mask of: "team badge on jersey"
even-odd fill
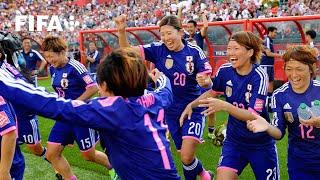
[[[187,72],[189,73],[189,75],[193,74],[194,70],[193,56],[186,56],[186,64],[185,64]]]
[[[228,86],[226,86],[226,91],[225,92],[227,96],[227,97],[231,97],[232,95],[232,87]]]
[[[166,61],[165,62],[165,66],[167,69],[171,69],[173,66],[173,60],[171,56],[172,55],[168,55]]]
[[[10,123],[8,122],[10,122],[8,117],[6,113],[3,111],[1,111],[0,114],[0,126],[1,128],[8,124]]]
[[[248,104],[250,100],[250,97],[253,95],[249,92],[246,92],[245,95],[245,99]]]
[[[64,78],[62,78],[61,81],[61,86],[63,89],[67,89],[68,85],[68,79]]]
[[[245,99],[248,104],[250,100],[251,95],[252,96],[251,92],[252,88],[252,85],[250,84],[248,84],[247,87],[248,92],[245,93]]]
[[[293,114],[290,112],[284,112],[285,119],[289,122],[292,123],[294,121]]]
[[[33,53],[29,53],[29,56],[32,57],[33,57]]]

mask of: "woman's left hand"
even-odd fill
[[[313,127],[320,128],[320,116],[316,117],[312,116],[309,120],[304,120],[299,118],[300,123],[304,125],[315,126]]]
[[[226,109],[227,103],[225,101],[215,98],[209,98],[198,101],[200,102],[199,107],[206,107],[207,109],[200,113],[206,116],[214,113],[220,111],[225,111]]]
[[[156,83],[158,78],[164,74],[161,72],[156,68],[152,70],[149,74],[150,78]]]
[[[212,80],[211,80],[210,76],[206,75],[202,75],[198,74],[196,76],[196,80],[199,85],[199,86],[204,87],[205,87],[205,88],[210,86],[212,84]]]

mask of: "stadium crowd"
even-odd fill
[[[283,55],[275,52],[273,41],[277,36],[278,27],[269,26],[264,41],[254,33],[246,31],[234,32],[227,41],[226,52],[228,63],[221,65],[212,80],[212,68],[203,50],[203,42],[208,34],[208,22],[283,16],[320,14],[320,2],[299,0],[277,1],[259,0],[175,1],[164,0],[134,1],[113,1],[109,4],[102,4],[95,0],[81,6],[74,1],[52,0],[23,0],[15,1],[9,0],[0,2],[2,23],[0,30],[15,32],[15,18],[19,15],[58,15],[65,31],[29,31],[26,26],[22,28],[21,35],[27,37],[20,40],[15,34],[0,33],[0,142],[1,148],[0,179],[11,179],[22,180],[25,168],[24,159],[19,148],[20,143],[39,146],[39,152],[29,148],[36,155],[51,163],[58,180],[64,179],[77,180],[76,175],[72,171],[68,162],[62,155],[65,146],[76,141],[85,160],[95,162],[107,168],[112,179],[117,179],[116,172],[121,179],[158,179],[179,180],[181,175],[187,180],[195,180],[198,176],[203,180],[214,179],[214,174],[196,156],[196,147],[203,142],[203,134],[205,126],[205,117],[222,110],[229,114],[227,126],[223,139],[223,145],[216,175],[217,179],[237,179],[249,163],[256,179],[281,179],[275,140],[280,140],[288,129],[288,158],[287,169],[290,179],[320,179],[320,143],[319,139],[320,131],[320,83],[316,78],[315,67],[319,56],[317,48],[313,42],[320,27],[306,31],[307,45],[290,46]],[[89,63],[87,67],[68,55],[68,44],[78,43],[78,31],[86,29],[107,29],[114,28],[118,30],[118,43],[120,48],[111,52],[107,57],[102,58],[95,41],[90,41],[88,52],[81,52]],[[158,25],[161,40],[138,46],[131,46],[127,38],[126,27],[141,27]],[[37,118],[35,114],[58,121],[51,130],[46,148],[40,143]],[[284,59],[284,69],[288,82],[273,92],[273,82],[275,57]],[[37,87],[37,75],[42,71],[46,63],[50,64],[49,70],[55,95]],[[178,174],[171,152],[170,144],[166,136],[168,129],[180,158],[183,174]],[[41,43],[42,55],[31,47],[31,42],[29,37]],[[149,75],[142,59],[150,61],[155,67]],[[95,150],[95,144],[100,140],[105,153]],[[197,32],[197,22],[203,22],[203,27]],[[89,100],[97,91],[100,97]],[[19,143],[15,144],[17,137],[24,137]],[[42,62],[40,68],[36,69],[37,62]],[[215,128],[212,123],[213,135],[215,140]],[[223,93],[225,100],[217,98]],[[269,118],[269,112],[273,112],[273,119]],[[182,28],[182,23],[187,24],[186,28]],[[279,30],[285,29],[282,24]],[[19,130],[16,121],[20,123]]]
[[[265,0],[261,1],[257,0],[229,0],[225,1],[219,0],[215,1],[211,0],[191,1],[193,0],[181,1],[159,0],[119,1],[111,1],[105,4],[99,4],[97,0],[92,0],[92,2],[87,4],[83,7],[77,5],[75,1],[57,0],[49,0],[44,2],[44,0],[19,0],[15,1],[5,0],[0,3],[1,23],[0,30],[13,32],[15,28],[15,17],[18,15],[58,15],[62,25],[68,31],[56,32],[49,32],[53,35],[65,36],[69,44],[77,43],[77,39],[79,30],[90,29],[102,29],[115,28],[115,22],[112,20],[120,14],[126,14],[128,19],[127,23],[128,27],[139,27],[157,25],[161,18],[168,15],[177,14],[179,7],[183,7],[183,23],[186,23],[189,19],[193,19],[198,22],[201,22],[201,14],[206,13],[209,22],[218,21],[225,21],[239,19],[262,18],[286,16],[320,14],[320,2],[313,0],[289,0],[271,1]],[[27,32],[27,26],[21,31],[22,35],[31,37],[38,42],[42,42],[42,37],[45,37],[50,33],[46,31],[41,31]]]

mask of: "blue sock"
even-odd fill
[[[204,170],[202,165],[200,161],[196,158],[188,165],[183,164],[183,170],[185,178],[185,180],[195,180],[197,176],[198,175]]]

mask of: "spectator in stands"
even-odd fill
[[[16,15],[36,15],[41,14],[58,15],[64,20],[69,20],[65,17],[75,16],[74,22],[76,26],[74,32],[68,30],[60,32],[50,32],[50,35],[64,36],[70,43],[76,43],[79,30],[86,29],[102,29],[115,28],[113,18],[120,14],[126,13],[128,16],[128,26],[143,26],[156,25],[159,20],[165,15],[169,15],[176,12],[176,8],[182,5],[187,6],[183,12],[185,16],[181,22],[186,23],[189,18],[198,21],[202,12],[208,12],[209,21],[223,20],[242,19],[247,18],[270,17],[271,4],[266,1],[262,4],[257,1],[245,1],[231,0],[227,3],[222,1],[213,1],[209,0],[205,2],[201,2],[197,1],[193,2],[190,0],[177,3],[166,1],[154,0],[150,1],[136,1],[128,6],[122,3],[118,3],[114,1],[107,1],[110,3],[94,5],[89,3],[88,8],[83,8],[73,4],[71,1],[55,1],[48,3],[44,0],[33,1],[28,4],[23,0],[19,0],[11,4],[4,2],[0,6],[4,11],[0,12],[1,16],[0,30],[14,31],[14,18]],[[294,14],[304,13],[300,15],[320,13],[320,2],[314,1],[308,3],[309,10],[303,6],[289,2],[290,8],[286,8],[280,7],[277,16],[290,15],[292,10]],[[44,32],[29,32],[28,37],[36,40],[41,39],[46,36]],[[155,12],[155,16],[146,15],[145,12]],[[27,27],[21,32],[27,31]],[[173,3],[171,7],[171,2]]]
[[[263,55],[261,59],[260,66],[265,70],[268,75],[269,79],[268,91],[268,95],[266,103],[267,106],[270,107],[271,100],[271,96],[273,91],[274,71],[274,65],[275,57],[281,58],[283,56],[282,55],[275,53],[274,49],[273,40],[277,35],[277,28],[273,26],[269,26],[267,30],[267,36],[265,36],[264,43],[264,50]]]
[[[36,75],[44,71],[47,64],[46,60],[45,60],[39,52],[31,48],[31,39],[27,38],[24,38],[22,41],[22,45],[23,49],[20,51],[22,54],[26,62],[26,66],[27,68],[31,73],[31,75]],[[37,67],[37,62],[41,62],[41,63],[38,69]]]
[[[91,41],[90,43],[89,41],[89,49],[87,53],[86,58],[88,65],[87,67],[88,71],[93,79],[94,79],[95,81],[96,77],[97,68],[100,62],[101,56],[101,54],[97,49],[95,42]]]
[[[200,31],[197,30],[197,22],[194,20],[189,20],[187,23],[187,25],[184,37],[183,38],[187,41],[191,42],[193,44],[198,45],[203,51],[204,45],[204,40],[207,35],[208,25],[208,21],[205,13],[202,14],[202,19],[203,25]],[[182,19],[182,10],[184,6],[182,6],[178,11],[178,18]]]
[[[315,47],[314,41],[317,35],[316,31],[315,31],[311,29],[311,30],[306,31],[305,35],[306,39],[307,46],[308,45],[314,50],[316,55],[317,55],[318,60],[319,58],[319,51],[317,47]]]

